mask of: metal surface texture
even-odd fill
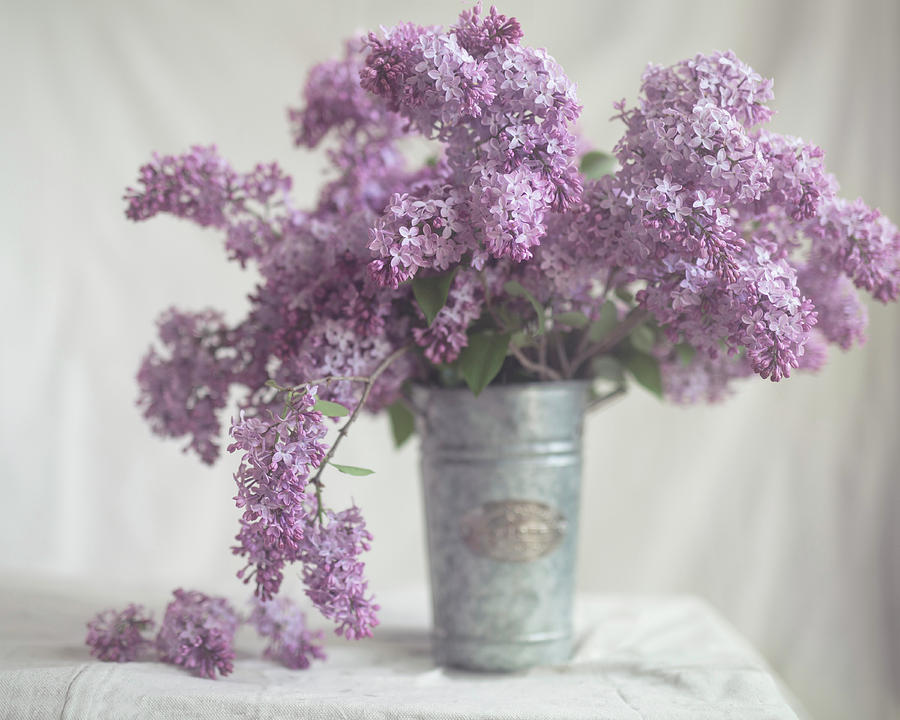
[[[582,457],[581,438],[588,383],[575,381],[487,387],[478,398],[462,389],[414,388],[422,446],[422,476],[426,514],[433,607],[433,650],[438,663],[472,670],[507,671],[565,662],[572,653],[572,611]]]

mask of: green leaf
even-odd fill
[[[652,356],[646,353],[640,352],[631,352],[624,359],[625,366],[637,382],[659,398],[662,398],[662,380],[658,361]]]
[[[607,355],[602,355],[593,359],[591,366],[593,374],[595,379],[608,381],[618,385],[623,385],[625,382],[625,370],[621,362],[613,356]]]
[[[615,172],[616,164],[616,158],[612,155],[608,153],[600,151],[591,151],[582,156],[580,164],[580,171],[586,178],[593,179],[598,179],[604,176]]]
[[[515,332],[523,327],[525,323],[521,316],[508,310],[505,306],[499,305],[501,306],[496,306],[495,311],[502,324],[502,328],[513,331]]]
[[[689,365],[696,354],[696,349],[690,344],[682,342],[676,345],[674,349],[682,365]]]
[[[634,294],[630,290],[625,287],[619,287],[614,290],[614,294],[625,302],[630,303],[634,300]]]
[[[387,408],[390,420],[395,447],[399,448],[415,433],[415,416],[403,400],[397,400]]]
[[[431,325],[438,313],[445,305],[449,291],[458,268],[438,275],[426,277],[415,276],[412,280],[412,287],[415,299],[425,315],[428,325]]]
[[[344,406],[335,402],[324,400],[318,400],[315,404],[312,409],[320,412],[324,415],[330,417],[344,417],[350,414],[350,410]]]
[[[524,330],[519,330],[511,334],[510,343],[518,348],[527,347],[536,343],[531,336]]]
[[[486,331],[469,335],[467,347],[462,350],[457,361],[458,366],[466,382],[471,390],[476,396],[496,377],[502,366],[506,356],[510,340],[510,334]]]
[[[596,342],[602,340],[618,323],[618,312],[614,303],[607,301],[601,308],[597,318],[591,325],[589,331],[589,340]]]
[[[635,327],[630,334],[629,337],[631,344],[635,349],[645,353],[649,353],[656,343],[656,334],[652,328],[645,324],[642,324]]]
[[[554,316],[555,321],[573,328],[580,329],[586,327],[590,321],[587,316],[580,312],[565,312]]]
[[[523,297],[527,299],[534,309],[538,320],[538,335],[543,334],[545,329],[544,309],[532,294],[517,281],[509,281],[504,284],[504,291],[509,295],[513,297]]]
[[[342,473],[353,476],[366,476],[374,473],[374,471],[369,469],[350,465],[343,465],[330,461],[329,464]]]
[[[458,367],[454,364],[441,364],[436,367],[439,383],[442,387],[457,387],[462,385],[462,379]]]

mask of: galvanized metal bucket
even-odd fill
[[[485,671],[507,671],[565,662],[572,654],[572,613],[581,469],[581,438],[588,383],[575,381],[487,387],[477,398],[467,390],[416,388],[414,396],[422,442],[422,466],[433,607],[433,653],[440,664]]]

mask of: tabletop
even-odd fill
[[[576,603],[576,652],[569,663],[512,674],[477,674],[437,667],[430,658],[427,602],[423,590],[382,596],[382,621],[373,639],[351,642],[335,637],[328,640],[328,659],[302,671],[292,671],[260,657],[258,644],[249,629],[239,631],[234,673],[216,681],[197,678],[167,664],[145,662],[121,664],[95,661],[84,644],[85,621],[98,611],[96,592],[89,596],[78,582],[37,587],[6,581],[0,591],[0,717],[18,720],[116,718],[188,718],[226,720],[233,718],[310,718],[314,720],[461,719],[507,720],[518,719],[690,720],[721,719],[797,720],[800,710],[757,652],[703,600],[687,596],[648,597],[581,595]]]

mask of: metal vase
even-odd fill
[[[582,454],[582,430],[588,383],[573,381],[487,387],[477,398],[466,389],[416,388],[414,399],[419,411],[419,429],[422,439],[422,467],[433,608],[433,652],[438,663],[472,670],[505,671],[566,662],[572,654],[572,613]]]

